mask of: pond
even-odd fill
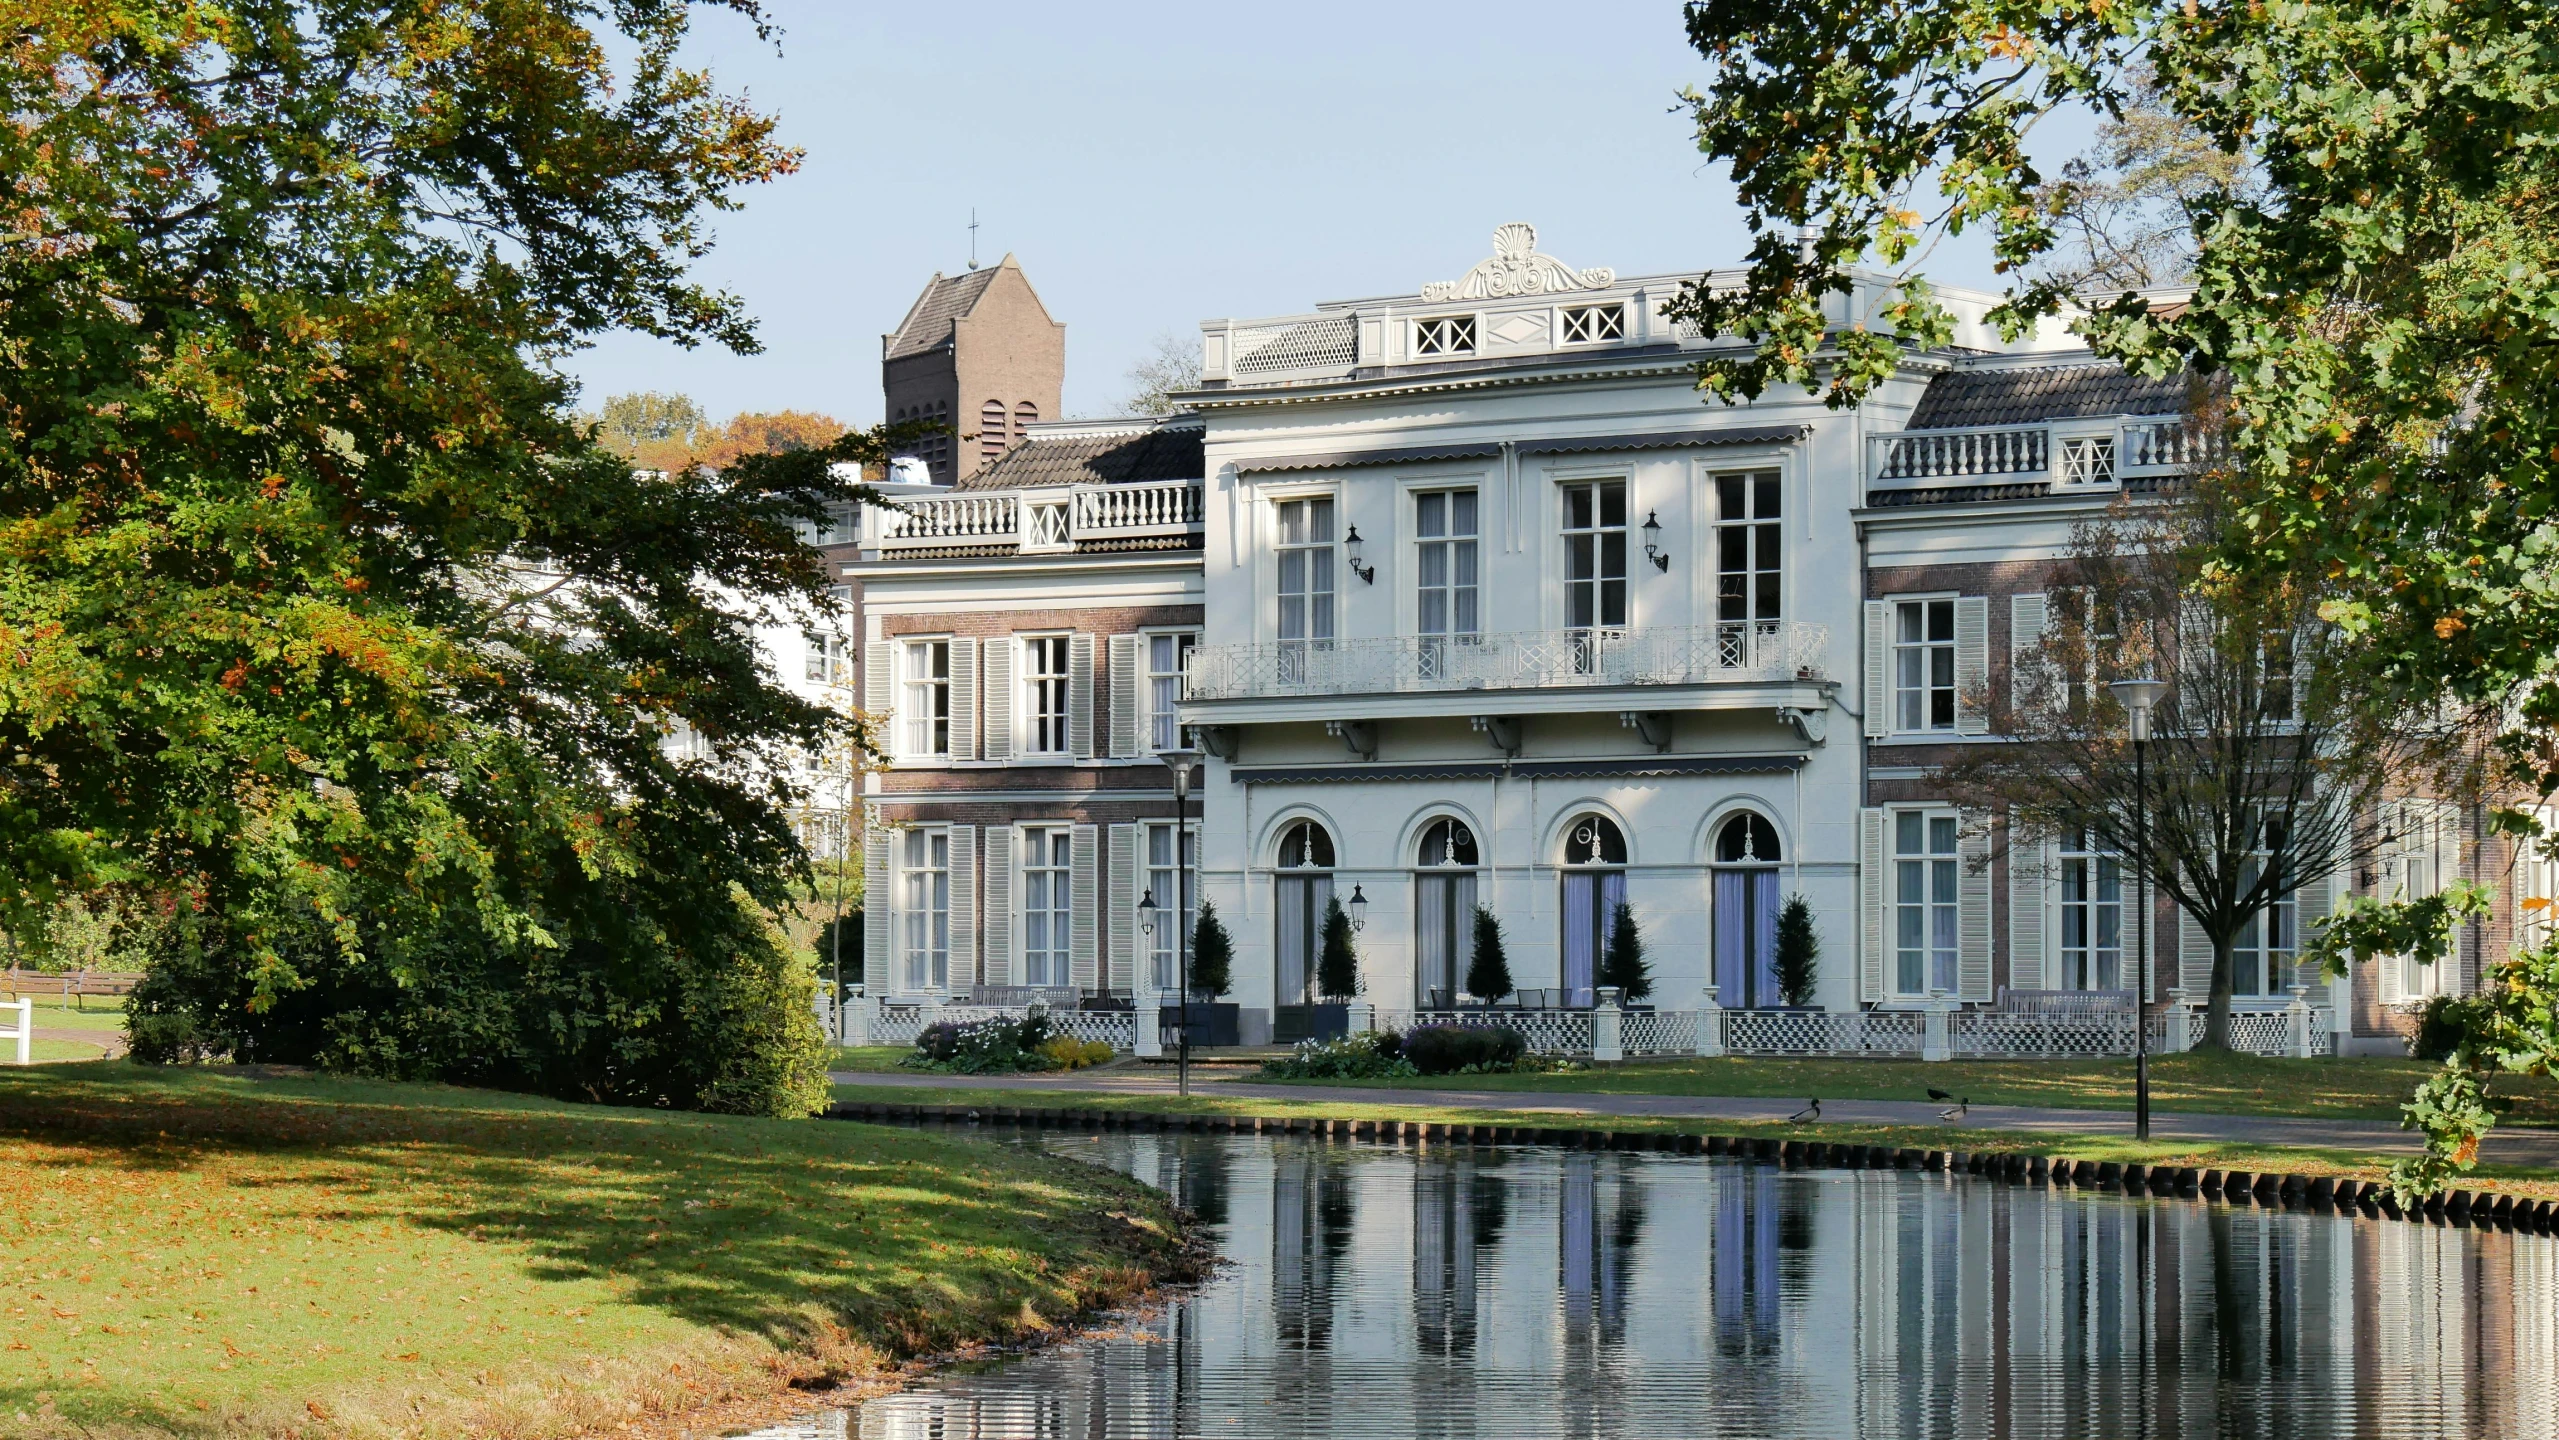
[[[950,1372],[832,1422],[867,1440],[913,1437],[1471,1436],[1794,1437],[2559,1436],[2559,1241],[2540,1237],[2171,1198],[2151,1199],[1925,1171],[1780,1168],[1764,1162],[1539,1147],[1354,1144],[1301,1137],[1048,1131],[1012,1139],[1125,1171],[1164,1188],[1197,1213],[1228,1263],[1199,1289],[1088,1341],[986,1368]]]

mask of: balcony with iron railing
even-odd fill
[[[877,558],[897,559],[959,554],[1059,554],[1087,550],[1173,548],[1201,533],[1204,513],[1203,485],[1197,481],[1042,487],[1012,491],[967,492],[903,501],[894,508],[875,507],[864,521],[865,548]]]
[[[1327,703],[1341,696],[1448,697],[1467,709],[1483,693],[1508,692],[1514,709],[1522,698],[1544,696],[1551,702],[1525,708],[1572,709],[1584,706],[1583,691],[1733,687],[1736,703],[1765,703],[1769,689],[1816,691],[1827,682],[1828,627],[1805,622],[1769,621],[1696,626],[1292,640],[1198,648],[1186,664],[1186,702],[1215,708],[1222,702],[1313,700]],[[1667,708],[1649,699],[1645,708]]]
[[[2142,481],[2185,473],[2218,458],[2224,447],[2220,436],[2181,417],[2135,417],[2112,421],[2076,420],[2026,425],[1909,431],[1868,437],[1866,479],[1869,505],[1914,500],[1934,490],[2018,486],[2018,493],[2099,494]]]

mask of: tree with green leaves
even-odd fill
[[[1772,965],[1781,1003],[1790,1006],[1810,1006],[1817,987],[1820,944],[1809,903],[1802,894],[1789,895],[1777,915]]]
[[[1361,990],[1354,926],[1339,897],[1329,899],[1321,926],[1316,976],[1316,990],[1327,1001],[1339,1003],[1355,999]]]
[[[1504,939],[1499,919],[1489,907],[1479,904],[1474,907],[1472,952],[1464,983],[1466,992],[1480,1000],[1495,1000],[1517,990],[1507,962]]]
[[[1639,926],[1629,903],[1620,901],[1613,911],[1606,949],[1599,963],[1596,985],[1618,987],[1625,1002],[1639,1001],[1650,997],[1653,983]]]
[[[1190,991],[1193,995],[1212,1001],[1232,990],[1233,945],[1231,937],[1211,902],[1203,900],[1195,923],[1189,972]]]
[[[0,656],[0,921],[73,893],[123,889],[184,912],[137,1008],[136,1051],[248,1053],[630,1101],[802,1113],[825,1095],[809,972],[767,921],[801,867],[791,757],[824,749],[835,720],[767,676],[752,641],[757,624],[831,609],[829,568],[794,532],[863,494],[823,462],[886,460],[879,432],[709,472],[644,476],[580,425],[559,358],[612,329],[754,351],[741,305],[691,278],[711,214],[798,163],[764,118],[679,59],[697,6],[684,0],[140,0],[18,30],[0,65],[0,173],[13,217],[0,246]]]

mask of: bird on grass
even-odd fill
[[[1789,1117],[1789,1123],[1799,1123],[1807,1121],[1818,1121],[1821,1117],[1821,1103],[1817,1096],[1808,1099],[1807,1107]]]
[[[1943,1103],[1955,1101],[1956,1097],[1950,1093],[1934,1086],[1926,1087],[1927,1098],[1932,1101]]]
[[[1968,1114],[1968,1097],[1960,1100],[1954,1105],[1940,1112],[1939,1117],[1942,1121],[1952,1121],[1960,1119]],[[1934,1098],[1946,1098],[1941,1094]]]

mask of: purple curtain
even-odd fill
[[[1740,1008],[1749,1003],[1744,984],[1748,960],[1748,886],[1753,877],[1750,871],[1720,870],[1713,872],[1713,937],[1714,991],[1718,1006]]]
[[[1592,989],[1597,947],[1597,933],[1594,921],[1599,877],[1588,873],[1568,873],[1563,877],[1562,894],[1563,926],[1563,962],[1561,978],[1566,1005],[1588,1003],[1578,998]]]

